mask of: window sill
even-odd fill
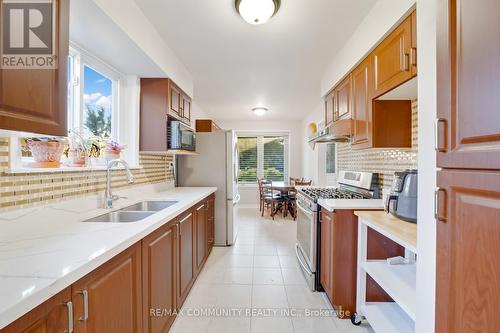
[[[24,167],[18,168],[8,169],[3,172],[6,174],[15,174],[36,173],[53,173],[76,172],[81,172],[102,171],[106,171],[108,167],[104,166],[77,167],[62,166],[58,168],[34,168]],[[134,170],[144,169],[142,166],[130,166],[129,169]],[[113,168],[113,170],[120,170],[125,169],[121,166]]]
[[[249,183],[243,184],[242,183],[238,184],[238,187],[241,188],[257,188],[258,186],[258,184],[254,183]]]

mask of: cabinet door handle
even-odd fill
[[[81,321],[87,321],[89,316],[89,310],[88,312],[89,307],[88,296],[88,291],[86,290],[84,290],[79,293],[80,294],[83,296],[84,308],[84,312],[83,316],[78,319]]]
[[[185,217],[179,222],[181,224],[190,218],[193,214],[191,213],[189,214]]]
[[[410,51],[410,63],[412,66],[416,66],[417,64],[417,57],[416,48],[414,47],[412,47]]]
[[[442,118],[437,118],[435,121],[434,136],[435,134],[435,150],[438,152],[443,152],[443,153],[447,151],[446,146],[446,132],[444,133],[445,145],[444,147],[441,147],[439,143],[440,142],[439,138],[440,138],[439,124],[442,123],[444,124],[446,130],[446,126],[447,122],[446,119]]]
[[[68,312],[68,321],[67,330],[64,332],[67,333],[73,333],[74,329],[73,328],[73,303],[70,301],[64,304],[67,308]]]
[[[400,67],[401,71],[409,71],[409,55],[408,53],[404,53],[402,59],[401,57]]]
[[[437,187],[435,191],[434,199],[435,219],[440,222],[446,223],[447,222],[447,218],[446,215],[442,216],[439,214],[440,210],[439,201],[440,193],[443,193],[445,202],[444,201],[444,206],[446,209],[446,190],[439,187]]]

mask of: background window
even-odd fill
[[[326,148],[326,173],[329,174],[335,174],[336,172],[336,144],[328,144]]]
[[[285,172],[285,137],[264,137],[263,141],[264,151],[263,159],[264,169],[264,178],[275,181],[283,181]]]
[[[239,183],[256,183],[258,178],[263,178],[275,181],[284,181],[288,176],[288,156],[287,152],[288,146],[288,136],[238,136],[239,157],[240,163],[239,168],[240,170]]]
[[[93,135],[101,137],[111,137],[112,129],[112,116],[113,112],[112,108],[113,104],[113,81],[99,72],[84,64],[83,103],[84,101],[83,123],[86,129],[88,129]]]
[[[239,161],[239,168],[240,172],[239,177],[239,182],[246,183],[256,183],[257,179],[257,137],[238,137]]]

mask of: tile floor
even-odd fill
[[[294,247],[296,236],[296,224],[291,220],[278,219],[274,221],[267,217],[261,218],[257,209],[239,208],[237,214],[239,229],[237,241],[233,247],[223,248],[214,248],[187,299],[183,308],[184,315],[178,316],[170,332],[179,333],[224,332],[279,333],[356,333],[373,332],[366,323],[357,328],[351,324],[349,320],[342,320],[332,317],[295,315],[305,313],[306,309],[332,309],[324,293],[313,293],[307,287],[296,260]],[[200,309],[214,311],[214,314],[199,314]],[[227,311],[234,309],[239,312],[220,314],[223,309]]]

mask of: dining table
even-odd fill
[[[287,181],[271,181],[271,183],[266,185],[273,188],[271,190],[280,192],[282,196],[288,196],[290,191],[294,191],[295,189],[295,185]],[[286,205],[285,206],[283,202],[280,202],[276,207],[273,213],[274,214],[284,209],[287,210],[287,208],[292,206]],[[296,211],[292,210],[290,212],[295,219],[295,212]]]

